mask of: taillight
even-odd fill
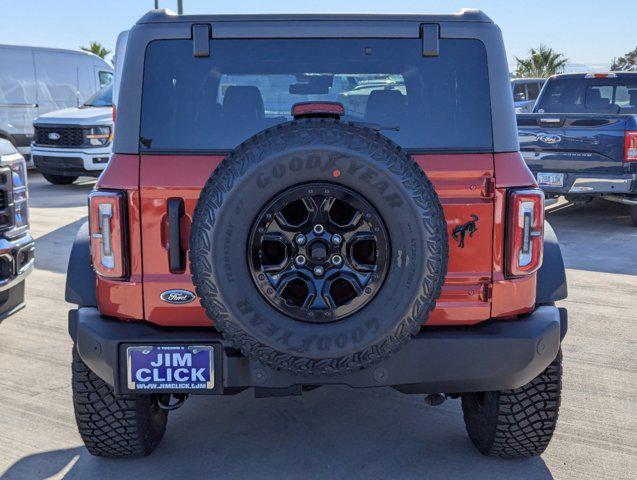
[[[625,149],[624,162],[637,162],[637,131],[626,131],[625,136]]]
[[[514,277],[528,275],[538,270],[542,263],[543,252],[544,202],[544,193],[538,189],[525,189],[509,191],[507,206],[508,211],[507,224],[507,274]]]
[[[93,266],[99,275],[111,278],[124,278],[127,273],[127,265],[125,249],[125,231],[124,214],[125,196],[123,192],[107,191],[94,191],[89,196],[89,220],[91,253]]]

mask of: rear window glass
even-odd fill
[[[223,39],[211,41],[210,57],[194,58],[191,40],[161,40],[152,42],[146,50],[141,121],[141,149],[157,151],[212,151],[233,149],[240,143],[263,129],[291,120],[291,108],[295,103],[310,101],[334,101],[343,103],[346,112],[343,120],[369,123],[382,127],[382,132],[405,148],[423,150],[487,150],[492,148],[492,134],[487,60],[484,45],[476,40],[441,39],[439,57],[423,57],[421,39],[271,39],[257,40]]]
[[[528,100],[536,100],[539,95],[541,85],[537,83],[529,83],[528,85],[527,83]]]
[[[634,79],[624,78],[566,78],[551,80],[546,87],[545,92],[537,105],[537,112],[542,113],[637,113],[637,75]]]

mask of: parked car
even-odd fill
[[[110,156],[113,127],[113,87],[111,83],[91,96],[83,105],[52,112],[38,117],[34,123],[34,140],[31,147],[32,157],[35,165],[47,181],[57,185],[70,184],[80,176],[98,176],[105,168]]]
[[[8,140],[0,139],[0,322],[25,306],[25,279],[32,272],[34,264],[34,241],[30,234],[29,227],[28,196],[26,170],[26,165],[23,157]]]
[[[533,109],[535,103],[546,80],[542,78],[520,78],[518,79],[511,79],[511,85],[513,90],[514,102],[516,113],[530,113]]]
[[[630,205],[633,223],[637,226],[637,72],[603,73],[557,75],[549,79],[538,100],[533,113],[517,115],[521,148],[524,158],[536,177],[541,188],[550,196],[564,195],[574,199],[584,199],[598,197]]]
[[[76,306],[69,314],[69,331],[74,343],[72,377],[74,406],[80,435],[92,455],[127,457],[151,453],[164,435],[168,414],[193,394],[231,395],[251,387],[257,397],[293,395],[324,385],[348,385],[355,388],[389,386],[405,393],[427,395],[429,404],[460,397],[469,437],[483,454],[522,458],[543,453],[555,429],[561,393],[561,340],[566,332],[566,311],[553,303],[567,296],[564,269],[557,239],[544,218],[544,197],[520,154],[505,53],[499,28],[480,11],[465,10],[453,15],[381,15],[179,16],[159,11],[148,12],[130,31],[118,90],[113,156],[89,198],[89,222],[78,233],[69,261],[66,300]],[[349,112],[337,100],[333,79],[344,73],[356,80],[389,73],[400,78],[404,90],[369,89],[365,112]],[[282,113],[281,98],[288,98],[287,111]],[[245,81],[258,76],[258,87]]]
[[[110,83],[113,77],[113,69],[108,63],[96,55],[81,51],[26,46],[0,45],[0,137],[9,140],[28,160],[30,155],[30,147],[33,137],[33,122],[39,116],[55,110],[79,106],[100,88]]]

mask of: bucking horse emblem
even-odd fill
[[[469,237],[473,237],[474,233],[479,230],[476,223],[479,219],[478,215],[472,214],[471,215],[472,220],[465,223],[461,225],[456,226],[453,230],[452,235],[454,240],[458,241],[458,246],[463,249],[465,245],[465,238],[468,232]]]

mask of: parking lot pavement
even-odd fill
[[[194,397],[181,410],[171,413],[166,437],[157,451],[148,458],[114,461],[91,457],[83,448],[74,423],[69,380],[71,343],[66,332],[67,304],[63,301],[66,264],[74,235],[86,216],[86,196],[93,183],[53,187],[36,174],[31,176],[31,225],[37,244],[36,272],[27,280],[27,308],[0,324],[0,479],[203,478],[379,478],[489,478],[596,478],[631,479],[637,469],[637,365],[635,361],[637,292],[637,228],[631,226],[624,207],[604,202],[555,208],[548,216],[561,239],[568,269],[569,299],[561,303],[569,308],[570,330],[564,344],[564,394],[558,427],[553,441],[543,457],[516,462],[483,457],[475,451],[466,436],[458,401],[451,400],[438,407],[425,407],[421,396],[406,396],[387,388],[357,391],[339,387],[324,387],[299,397],[255,399],[249,391],[233,397]]]

